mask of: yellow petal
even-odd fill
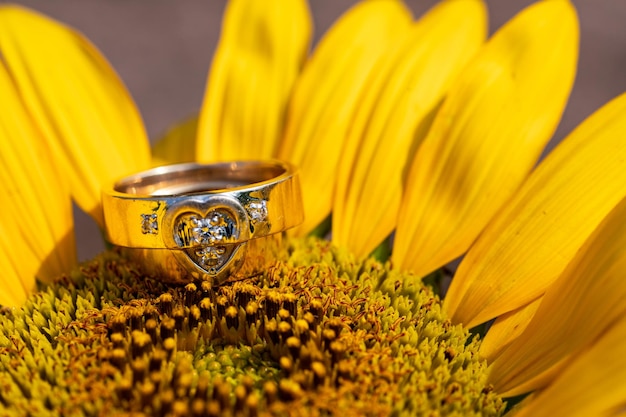
[[[514,197],[485,230],[461,263],[444,302],[445,307],[455,322],[461,322],[471,327],[524,305],[542,295],[547,287],[558,277],[590,234],[626,193],[626,117],[626,95],[622,95],[606,105],[587,119],[542,162]]]
[[[288,108],[288,120],[285,137],[280,146],[279,158],[291,161],[300,168],[305,214],[305,223],[295,231],[300,235],[308,233],[327,217],[331,210],[338,162],[343,153],[345,140],[349,132],[354,114],[361,104],[361,93],[371,85],[366,82],[381,55],[389,50],[400,35],[407,32],[412,15],[401,2],[394,0],[360,2],[344,14],[325,35],[307,64],[294,88],[294,92]]]
[[[578,28],[576,12],[568,1],[545,1],[534,4],[521,12],[505,25],[493,36],[452,86],[427,136],[412,162],[400,211],[392,261],[399,268],[412,271],[419,276],[423,276],[463,254],[494,215],[519,187],[533,167],[557,126],[574,81],[578,47]]]
[[[525,330],[536,311],[542,298],[539,298],[516,310],[504,314],[496,319],[494,323],[490,326],[488,331],[481,343],[479,353],[490,363],[496,359],[504,348],[514,341]]]
[[[220,42],[214,57],[208,81],[198,129],[197,158],[201,161],[269,158],[275,156],[277,144],[283,130],[287,100],[306,57],[311,35],[311,20],[306,0],[231,0],[226,9]]]
[[[193,116],[171,127],[162,138],[160,138],[152,148],[152,166],[155,167],[169,164],[191,162],[195,162],[195,153],[198,116]]]
[[[72,194],[82,208],[102,224],[100,201],[101,188],[121,176],[146,168],[149,164],[149,147],[141,119],[131,99],[122,83],[106,61],[90,43],[77,33],[41,15],[16,6],[1,6],[0,11],[0,51],[23,99],[36,124],[48,142],[59,167],[63,168],[70,184]]]
[[[0,306],[8,306],[15,307],[21,305],[26,299],[28,295],[35,287],[35,278],[38,267],[38,260],[29,247],[25,239],[20,238],[20,232],[17,227],[16,219],[12,216],[7,216],[7,213],[2,213],[4,221],[0,222],[0,267],[2,272],[0,275]],[[10,238],[13,236],[18,236],[18,239]]]
[[[69,272],[76,262],[73,228],[73,221],[69,191],[49,154],[48,147],[40,133],[34,126],[4,66],[0,63],[0,106],[4,111],[0,112],[0,255],[2,267],[2,290],[0,304],[16,305],[33,289],[36,276],[45,281],[50,281],[64,272]]]
[[[513,415],[517,417],[547,417],[558,416],[579,417],[623,415],[626,396],[626,354],[626,319],[622,316],[618,322],[612,325],[600,339],[589,348],[573,359],[572,363],[558,375],[551,385],[537,395],[530,401],[526,402],[519,412]]]
[[[501,353],[493,363],[490,378],[499,393],[514,395],[541,388],[553,378],[558,370],[576,354],[590,345],[615,321],[626,315],[626,281],[623,276],[626,269],[626,198],[617,205],[585,243],[559,278],[547,290],[535,314],[525,331]]]
[[[368,82],[365,96],[352,127],[349,149],[358,149],[352,162],[351,150],[345,153],[348,158],[340,162],[343,167],[339,173],[333,217],[333,242],[349,247],[356,255],[366,256],[394,230],[404,182],[405,163],[424,136],[432,116],[452,82],[483,42],[486,34],[486,15],[483,2],[475,0],[455,0],[441,3],[420,19],[375,70],[378,74],[372,82]]]

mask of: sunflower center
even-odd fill
[[[470,341],[468,333],[443,317],[439,300],[414,277],[399,274],[374,261],[358,261],[349,254],[320,240],[293,240],[286,245],[282,259],[262,275],[213,289],[207,284],[170,287],[139,275],[133,264],[114,253],[106,253],[65,280],[46,289],[32,297],[22,311],[7,312],[0,319],[0,344],[2,352],[0,383],[9,388],[2,395],[2,402],[17,415],[29,409],[32,415],[42,415],[50,410],[77,409],[84,415],[99,415],[105,412],[141,412],[151,415],[254,415],[273,414],[426,415],[430,414],[499,415],[505,410],[502,400],[486,385],[486,364],[477,359],[478,340]]]

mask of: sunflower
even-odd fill
[[[613,99],[582,123],[544,161],[536,162],[559,122],[575,77],[578,48],[578,23],[574,7],[566,0],[545,0],[527,7],[486,40],[486,9],[479,0],[445,0],[416,21],[399,0],[361,1],[340,18],[310,54],[311,20],[306,2],[231,0],[225,13],[221,39],[212,65],[199,117],[176,127],[150,151],[140,116],[124,86],[99,52],[77,32],[16,5],[0,8],[0,98],[5,111],[0,113],[0,184],[3,197],[0,242],[1,283],[0,304],[7,306],[0,317],[0,405],[11,415],[96,415],[137,412],[153,415],[318,415],[352,413],[367,415],[620,415],[626,406],[625,311],[626,186],[625,95]],[[76,268],[70,200],[74,200],[102,226],[100,191],[119,177],[156,165],[189,160],[212,161],[273,157],[289,160],[300,167],[307,221],[292,232],[276,263],[260,277],[217,288],[196,283],[174,288],[145,275],[114,249]],[[447,263],[464,256],[442,300],[427,284]],[[487,322],[489,328],[483,336],[468,332]],[[309,235],[330,235],[329,242]]]

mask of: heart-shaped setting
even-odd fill
[[[170,249],[179,261],[195,279],[210,279],[216,282],[221,282],[240,267],[245,257],[247,243],[250,233],[250,222],[244,208],[236,199],[226,196],[193,196],[179,203],[169,206],[163,222],[163,230],[170,230],[170,233],[163,233],[164,245]]]

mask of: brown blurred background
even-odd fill
[[[126,83],[144,118],[150,138],[156,138],[173,123],[197,112],[201,103],[207,72],[218,37],[225,0],[22,0],[17,2],[53,17],[83,32],[104,54]],[[613,0],[572,0],[579,12],[581,28],[580,62],[577,80],[567,109],[553,142],[558,142],[582,120],[609,99],[626,90],[626,2]],[[315,23],[316,41],[338,16],[356,1],[353,0],[309,0]],[[98,253],[103,247],[100,234],[96,226],[83,213],[77,213],[77,225],[79,259],[84,260]],[[490,29],[495,30],[532,0],[486,0],[490,13]],[[432,0],[407,0],[409,5],[418,16],[436,1]]]

